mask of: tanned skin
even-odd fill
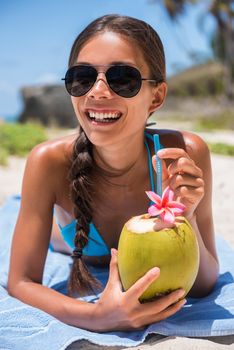
[[[156,266],[139,280],[127,291],[123,292],[119,277],[117,263],[118,255],[116,250],[121,230],[124,224],[130,217],[148,212],[148,199],[144,192],[150,188],[147,153],[144,143],[144,131],[149,115],[155,111],[163,104],[167,89],[166,83],[154,86],[144,82],[140,91],[135,97],[127,99],[119,96],[109,89],[104,73],[100,72],[96,85],[83,97],[72,97],[73,106],[79,121],[93,145],[95,161],[104,169],[113,172],[118,172],[119,176],[108,181],[94,171],[93,176],[95,183],[93,222],[111,251],[111,257],[85,258],[93,265],[110,266],[109,280],[99,301],[94,305],[69,297],[42,285],[43,270],[53,227],[59,249],[68,252],[68,247],[59,240],[52,212],[55,206],[58,218],[62,225],[68,224],[73,218],[73,204],[70,198],[68,175],[73,145],[78,133],[55,140],[46,142],[35,147],[29,155],[25,171],[22,189],[22,199],[20,211],[15,230],[12,248],[8,288],[10,294],[26,303],[43,310],[67,324],[94,331],[105,331],[135,329],[165,319],[181,309],[184,303],[183,297],[184,291],[180,289],[151,303],[140,304],[138,299],[151,283],[159,277],[160,271]],[[157,153],[163,162],[163,188],[169,185],[174,192],[176,198],[186,205],[185,217],[190,221],[196,233],[200,251],[200,265],[198,274],[190,295],[197,297],[206,296],[212,289],[218,277],[218,261],[215,245],[211,203],[212,187],[212,176],[209,150],[201,138],[192,133],[163,130],[153,130],[160,134],[160,141],[164,148]],[[95,37],[83,46],[76,62],[87,62],[93,65],[109,65],[115,61],[131,64],[139,69],[143,76],[149,76],[149,70],[139,49],[118,34],[106,32]],[[122,117],[112,125],[98,126],[91,123],[87,116],[89,110],[102,111],[119,110]],[[152,161],[155,168],[154,148],[150,142]],[[111,50],[106,50],[108,44]]]

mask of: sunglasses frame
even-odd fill
[[[141,75],[140,71],[135,67],[129,65],[123,64],[104,65],[92,66],[94,65],[84,64],[76,64],[78,65],[71,66],[67,71],[64,78],[60,79],[65,81],[65,85],[66,89],[69,94],[70,95],[76,97],[81,97],[88,93],[94,86],[96,84],[98,76],[101,73],[105,74],[106,81],[110,89],[119,96],[126,98],[131,98],[137,95],[141,89],[142,81],[146,81],[154,83],[160,83],[157,80],[148,78],[142,78]],[[131,90],[129,96],[118,94],[120,93],[116,92],[110,84],[108,80],[106,75],[107,73],[112,67],[122,67],[129,68],[133,69],[136,73],[136,78],[138,78],[138,83],[137,90],[131,93]],[[76,67],[90,67],[96,71],[96,78],[95,80],[89,89],[82,94],[79,95],[71,93],[71,89],[68,88],[68,81],[67,77],[70,71]],[[102,67],[107,68],[106,71],[98,71],[96,67]]]

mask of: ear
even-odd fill
[[[149,108],[149,113],[151,114],[161,107],[163,105],[167,92],[167,86],[166,82],[163,82],[159,85],[154,87],[153,90],[153,97],[152,102]]]

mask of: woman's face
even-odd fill
[[[142,134],[145,126],[146,121],[150,113],[155,110],[155,93],[158,88],[143,80],[141,88],[137,95],[131,98],[125,98],[118,95],[110,89],[106,80],[104,72],[109,68],[107,67],[116,63],[129,65],[137,68],[140,72],[142,77],[146,78],[150,78],[150,72],[141,52],[136,46],[121,35],[111,32],[104,32],[90,39],[81,50],[78,56],[76,63],[89,64],[93,66],[100,72],[94,85],[84,96],[78,97],[72,97],[72,103],[79,122],[87,136],[94,145],[99,146],[104,146],[120,142],[125,139],[126,140],[137,133]],[[113,117],[103,122],[99,117],[108,117],[108,115]]]

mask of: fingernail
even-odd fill
[[[184,298],[181,302],[181,305],[184,306],[187,302],[186,298],[185,300]]]
[[[181,290],[178,291],[178,297],[180,298],[184,296],[185,292],[182,288]]]
[[[158,275],[160,271],[161,270],[157,267],[153,267],[155,268],[151,269],[151,274],[154,276]]]
[[[163,152],[163,150],[159,150],[156,155],[157,156],[161,157],[160,156],[160,154],[164,153]]]
[[[113,248],[111,248],[111,256],[114,257],[117,255],[117,250]]]

